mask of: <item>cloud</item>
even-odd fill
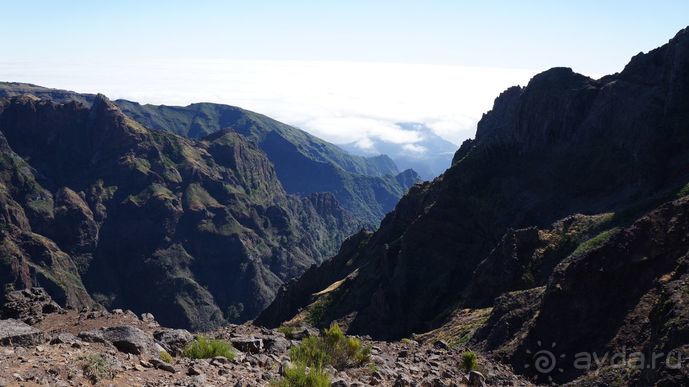
[[[372,144],[371,139],[377,138],[398,144],[409,144],[410,153],[417,149],[412,145],[421,140],[418,133],[398,127],[397,122],[422,122],[439,135],[457,144],[474,134],[477,122],[483,113],[491,108],[494,98],[508,86],[526,83],[534,72],[526,70],[413,64],[281,61],[184,60],[186,61],[111,62],[71,63],[67,62],[37,63],[0,62],[0,80],[21,81],[84,92],[101,92],[114,99],[123,98],[145,103],[176,105],[186,105],[193,102],[214,102],[234,105],[262,113],[310,132],[331,142],[340,143],[356,142],[363,145]]]
[[[423,146],[415,144],[405,144],[404,146],[403,144],[403,149],[409,152],[416,154],[422,154],[426,152],[427,152],[427,148]]]

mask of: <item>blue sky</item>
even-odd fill
[[[554,66],[567,66],[588,75],[597,76],[621,70],[632,55],[662,45],[680,29],[689,25],[689,1],[357,1],[263,1],[259,0],[219,1],[0,1],[3,47],[0,59],[0,80],[15,80],[105,94],[155,103],[186,103],[203,100],[240,105],[272,115],[334,141],[356,140],[368,136],[395,136],[394,122],[411,119],[430,123],[438,133],[456,142],[472,135],[480,114],[489,108],[495,95],[511,84],[524,84],[533,74]],[[397,81],[409,86],[401,89]]]

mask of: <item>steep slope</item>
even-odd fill
[[[145,125],[154,129],[170,131],[194,138],[225,128],[231,128],[259,146],[275,166],[278,177],[288,192],[303,195],[318,192],[332,192],[343,206],[372,225],[377,225],[384,215],[392,209],[399,199],[418,178],[416,177],[409,182],[395,178],[399,173],[395,164],[389,157],[383,155],[365,158],[348,154],[334,145],[265,116],[227,105],[199,103],[183,107],[144,105],[120,100],[116,102],[126,114]]]
[[[377,225],[384,215],[391,210],[408,188],[418,180],[418,176],[409,177],[412,172],[404,171],[405,179],[398,178],[399,172],[394,162],[388,157],[383,155],[368,157],[350,155],[336,146],[300,130],[259,114],[236,107],[210,103],[197,103],[184,107],[159,105],[143,105],[125,100],[118,100],[114,103],[128,116],[148,128],[170,132],[194,139],[198,139],[220,130],[230,128],[256,144],[263,150],[274,165],[279,179],[287,192],[304,196],[317,192],[331,192],[343,206],[373,226]],[[31,95],[60,102],[78,101],[88,103],[94,99],[93,95],[46,88],[29,84],[0,82],[0,97],[6,96]]]
[[[0,131],[2,135],[2,214],[3,256],[2,277],[19,287],[42,285],[58,300],[74,306],[90,303],[90,297],[110,307],[127,307],[139,312],[150,311],[167,324],[197,329],[215,326],[227,320],[239,321],[254,317],[273,297],[278,286],[333,253],[344,238],[361,226],[328,192],[300,198],[286,194],[268,157],[252,143],[231,130],[218,131],[200,140],[186,139],[173,134],[150,130],[128,117],[102,95],[94,97],[90,109],[76,102],[61,104],[24,96],[0,102]]]
[[[559,262],[576,250],[577,245],[602,227],[625,226],[624,216],[635,218],[673,196],[689,179],[689,30],[683,30],[664,47],[634,57],[621,73],[595,80],[559,67],[536,75],[525,88],[513,87],[501,94],[479,123],[475,139],[466,141],[455,155],[452,167],[432,183],[415,186],[383,221],[379,230],[362,242],[361,247],[335,257],[339,261],[311,271],[305,281],[331,277],[329,269],[351,262],[349,269],[336,272],[331,276],[343,280],[320,306],[321,324],[336,319],[348,323],[349,331],[384,338],[397,338],[439,327],[456,308],[493,306],[491,298],[513,290],[555,286],[553,294],[559,289],[550,274]],[[256,321],[270,326],[291,318],[299,309],[314,301],[313,287],[299,281],[280,291],[276,300]],[[609,281],[605,300],[613,300],[630,282],[617,281],[616,271],[584,264],[572,283],[586,282],[589,271]],[[573,292],[570,298],[550,301],[554,309],[542,326],[551,326],[564,316],[555,311],[596,297],[597,291]],[[573,222],[582,225],[574,240],[568,238],[570,221],[555,222],[576,213],[591,214],[615,213],[612,220],[601,214],[602,222],[582,220]],[[302,300],[287,310],[277,310],[276,306],[286,300]],[[585,321],[593,330],[603,316],[593,314]],[[584,334],[566,342],[584,347]],[[621,276],[633,281],[635,268]],[[557,236],[558,243],[549,244],[547,234]],[[608,259],[614,262],[622,252],[617,250]],[[643,279],[648,282],[659,273],[653,272]],[[558,330],[563,335],[579,326]],[[533,335],[529,345],[544,338]],[[525,299],[537,303],[535,293]],[[675,253],[663,259],[674,262]],[[517,242],[523,250],[511,250]],[[542,304],[549,302],[547,290]]]

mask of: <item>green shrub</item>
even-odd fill
[[[613,236],[621,230],[618,228],[615,228],[602,232],[594,237],[580,244],[572,254],[574,256],[582,255],[587,253],[603,245]]]
[[[115,374],[113,368],[112,361],[101,354],[93,354],[84,358],[85,362],[83,366],[83,372],[85,377],[95,384],[102,380],[114,378]]]
[[[325,330],[321,336],[317,337],[307,337],[297,346],[290,349],[290,357],[292,361],[298,363],[311,367],[321,368],[326,365],[330,365],[339,370],[350,367],[362,365],[369,360],[371,349],[367,346],[363,346],[360,340],[356,338],[346,336],[342,331],[337,324],[332,324],[330,328]]]
[[[326,313],[332,302],[330,295],[325,295],[320,298],[309,307],[306,318],[307,322],[314,326],[318,326],[323,319]]]
[[[472,351],[467,351],[462,354],[460,362],[460,368],[465,371],[469,372],[476,369],[478,365],[478,359],[476,354]]]
[[[194,359],[211,358],[218,356],[222,356],[232,360],[235,355],[232,345],[228,342],[223,340],[209,339],[199,335],[195,340],[190,343],[183,349],[183,356]]]
[[[160,350],[159,356],[160,360],[164,361],[166,363],[171,363],[173,362],[173,358],[167,351],[163,350],[161,352]]]
[[[273,383],[272,386],[277,387],[327,387],[331,386],[331,381],[328,375],[321,370],[316,368],[310,368],[307,370],[306,366],[302,364],[298,364],[286,369],[283,377],[279,380]]]
[[[284,325],[277,328],[277,331],[283,333],[287,339],[291,339],[290,340],[294,338],[296,334],[296,328],[294,327],[288,326],[284,326]]]

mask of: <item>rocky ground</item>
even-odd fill
[[[282,370],[290,364],[289,349],[306,336],[319,333],[311,328],[295,328],[288,338],[281,332],[256,327],[248,324],[227,326],[203,335],[230,341],[238,352],[235,358],[191,359],[183,357],[180,350],[194,337],[190,332],[160,327],[151,314],[137,315],[130,311],[95,309],[78,311],[61,309],[40,289],[14,292],[14,301],[5,305],[0,323],[0,385],[32,386],[37,385],[66,386],[90,385],[117,386],[263,386],[280,378]],[[434,338],[393,342],[372,341],[362,338],[372,348],[370,362],[362,366],[341,371],[327,369],[335,386],[360,386],[369,385],[394,386],[530,385],[516,376],[506,367],[479,356],[479,372],[467,374],[458,368],[459,358],[466,348],[452,348],[445,342]],[[164,350],[174,355],[170,362],[161,361],[159,354]]]

